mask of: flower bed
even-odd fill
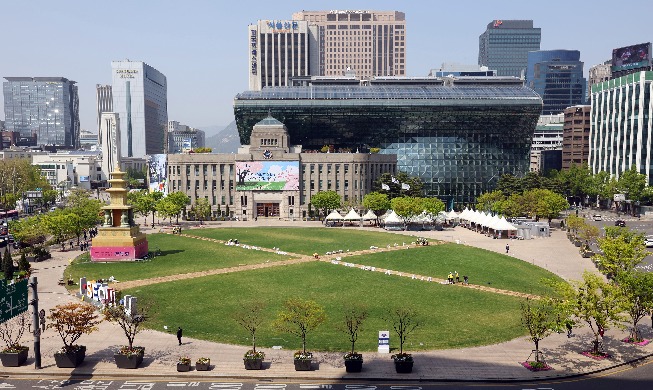
[[[645,339],[641,339],[638,341],[634,339],[629,337],[622,340],[623,342],[639,346],[644,346],[648,345],[651,341],[652,340]]]
[[[552,367],[543,362],[527,361],[525,362],[521,362],[520,364],[524,367],[531,371],[535,372],[540,371],[547,371],[552,369]]]
[[[580,353],[585,356],[586,356],[595,360],[602,360],[607,359],[611,357],[611,355],[604,353],[595,354],[591,351],[584,351]]]

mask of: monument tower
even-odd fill
[[[139,226],[134,223],[134,211],[132,206],[127,203],[127,181],[123,178],[126,174],[117,165],[109,180],[110,188],[105,191],[110,194],[110,204],[103,207],[104,213],[104,223],[98,230],[98,234],[92,241],[91,260],[99,262],[118,261],[128,261],[143,258],[148,252],[148,243],[145,234],[140,232]]]

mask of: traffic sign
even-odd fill
[[[7,284],[5,280],[0,280],[0,324],[26,311],[28,306],[28,283],[27,279],[23,279],[12,284]]]

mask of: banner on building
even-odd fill
[[[150,192],[159,191],[167,195],[167,154],[156,154],[148,156],[149,188]]]
[[[262,190],[260,191],[279,190],[299,190],[299,161],[249,161],[247,162],[236,162],[236,171],[237,179],[236,190],[241,191]]]

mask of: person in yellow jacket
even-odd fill
[[[448,280],[449,284],[453,284],[453,274],[450,272],[448,275]]]
[[[455,273],[455,279],[456,283],[459,283],[460,281],[459,274],[456,270]]]

